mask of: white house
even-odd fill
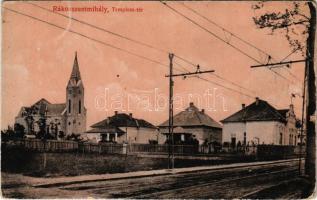
[[[133,117],[131,113],[129,115],[124,113],[119,113],[116,111],[114,115],[103,120],[91,126],[91,129],[82,134],[83,138],[89,141],[98,143],[99,142],[127,143],[128,142],[129,144],[136,143],[143,144],[147,144],[151,142],[157,142],[159,133],[156,127],[150,123],[142,119],[137,119]]]
[[[188,108],[181,112],[173,116],[173,123],[174,127],[173,131],[174,133],[173,135],[175,144],[184,144],[188,143],[192,139],[197,140],[199,144],[210,143],[214,142],[221,143],[222,133],[222,128],[221,124],[220,124],[205,113],[204,109],[200,110],[195,106],[193,102],[191,102]],[[162,143],[166,141],[167,136],[169,132],[168,128],[169,126],[169,121],[167,120],[160,125],[159,124],[160,131],[162,134],[159,143]]]
[[[231,147],[235,147],[240,143],[241,145],[248,144],[264,144],[287,145],[296,145],[298,138],[298,133],[296,127],[296,120],[292,104],[289,109],[277,110],[267,102],[258,98],[257,97],[255,102],[247,106],[242,103],[242,109],[221,121],[223,124],[223,138],[222,142],[225,143],[230,144]]]

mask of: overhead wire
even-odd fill
[[[170,6],[165,2],[160,1],[162,4],[166,6],[173,11],[179,15],[183,17],[200,28],[212,35],[216,38],[220,40],[226,44],[230,46],[244,55],[255,61],[260,64],[264,64],[262,62],[250,55],[241,49],[233,45],[229,42],[225,40],[219,36],[209,30],[190,18],[177,10]],[[217,24],[218,27],[221,27],[222,30],[225,31],[229,32],[231,36],[233,36],[239,39],[245,43],[251,46],[259,51],[263,52],[267,55],[270,55],[248,42],[239,37],[232,33],[228,31],[222,27]],[[274,73],[283,79],[287,81],[293,82],[295,81],[290,80],[284,76],[280,74],[272,69],[268,68],[269,69]],[[205,19],[207,18],[200,14],[199,15],[199,16],[204,18]],[[197,13],[199,13],[195,11],[193,11],[191,12]],[[190,8],[186,6],[184,6],[187,8]],[[185,5],[183,2],[182,5]],[[212,23],[210,19],[210,23]]]
[[[98,43],[126,53],[134,56],[148,61],[165,67],[169,67],[168,65],[156,60],[146,57],[142,55],[137,54],[133,52],[111,44],[94,38],[78,32],[73,30],[69,28],[63,27],[58,25],[41,19],[21,12],[16,10],[5,7],[2,7],[5,9],[14,13],[30,18],[41,22],[46,24],[63,30],[80,36],[90,40]],[[182,70],[177,69],[177,70],[182,72]]]
[[[159,52],[168,54],[168,51],[162,49],[154,46],[150,44],[140,41],[115,32],[109,30],[95,25],[89,23],[74,17],[70,16],[57,12],[55,12],[51,10],[33,3],[29,2],[25,2],[25,3],[30,4],[34,6],[49,12],[59,15],[68,19],[70,19],[82,24],[89,26],[96,29],[116,36],[127,40],[138,44],[155,50],[159,51]],[[233,85],[237,86],[237,87],[245,89],[250,91],[250,90],[245,88],[245,87],[239,85],[220,76],[215,74],[215,76],[223,80],[228,82]],[[174,54],[175,57],[195,67],[197,66],[192,62],[187,59],[183,58],[183,57],[176,54]],[[184,70],[188,72],[189,72],[187,69],[180,64],[176,62],[177,65]],[[253,91],[252,91],[253,93],[255,92]]]

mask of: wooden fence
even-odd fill
[[[204,154],[213,153],[214,151],[208,146],[178,145],[174,145],[172,150],[167,144],[123,144],[101,143],[100,144],[69,141],[48,140],[44,141],[39,139],[23,139],[19,140],[13,140],[5,142],[2,142],[2,148],[9,148],[14,146],[18,146],[29,150],[41,152],[75,152],[88,153],[111,154],[136,154],[134,153],[166,154],[173,151],[175,155],[194,154]],[[259,145],[257,146],[250,146],[243,148],[238,151],[237,149],[232,150],[224,148],[222,150],[223,152],[234,153],[238,152],[243,153],[246,155],[256,155],[260,158],[274,158],[272,157],[281,158],[286,157],[292,155],[298,155],[299,153],[298,147],[291,146],[269,145]],[[304,154],[305,150],[303,149],[300,153]]]
[[[92,153],[115,154],[138,153],[167,153],[173,149],[165,144],[122,144],[102,143],[98,144],[92,143],[85,143],[72,141],[68,141],[48,140],[44,141],[39,139],[25,139],[21,140],[12,140],[1,144],[5,147],[9,147],[16,146],[22,147],[26,149],[41,152],[73,152]],[[190,154],[199,153],[199,147],[190,145],[174,145],[173,150],[174,154]]]
[[[5,145],[6,147],[17,146],[25,148],[29,150],[32,150],[42,152],[68,152],[77,151],[78,147],[79,147],[79,143],[74,141],[64,141],[52,140],[48,140],[44,141],[39,139],[25,139],[21,140],[14,140],[3,143],[2,141],[2,145]]]

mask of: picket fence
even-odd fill
[[[176,154],[182,155],[187,154],[187,155],[196,154],[205,154],[212,153],[215,151],[207,146],[202,145],[198,146],[188,145],[178,145],[170,146],[166,144],[124,144],[102,143],[97,144],[93,143],[75,142],[77,141],[53,140],[27,139],[22,139],[18,140],[14,140],[2,142],[2,148],[18,147],[16,146],[24,148],[28,150],[40,152],[73,152],[88,153],[111,154],[135,154],[139,153],[160,154],[166,154],[173,151],[175,155]],[[299,146],[294,147],[294,146],[265,145],[259,145],[257,146],[253,146],[247,147],[243,149],[229,149],[223,148],[221,152],[233,153],[238,152],[242,152],[247,155],[257,155],[261,157],[283,157],[293,155],[297,155],[300,153],[305,154],[305,150],[304,148],[299,152]]]
[[[173,148],[168,145],[164,144],[124,144],[102,143],[97,144],[93,143],[85,143],[81,142],[69,141],[48,140],[44,141],[39,139],[25,139],[21,140],[14,140],[1,144],[7,147],[18,146],[26,149],[41,152],[71,152],[94,153],[116,154],[137,153],[167,153],[172,150],[176,154],[189,154],[198,153],[200,148],[196,146],[188,145],[174,145]]]

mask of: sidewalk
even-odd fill
[[[124,173],[110,174],[88,175],[77,176],[71,177],[46,178],[31,178],[33,183],[32,184],[33,187],[55,187],[60,186],[77,183],[91,182],[100,181],[113,180],[120,179],[137,178],[154,176],[187,173],[214,170],[226,169],[230,169],[242,167],[255,166],[272,164],[276,164],[284,162],[289,162],[299,160],[297,159],[287,159],[289,160],[269,161],[258,162],[246,163],[237,163],[224,165],[210,166],[199,167],[181,168],[176,168],[172,170],[164,169],[160,170],[142,171]]]

